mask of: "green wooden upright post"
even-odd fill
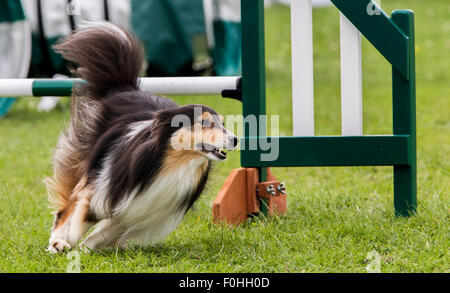
[[[241,0],[241,6],[242,47],[242,79],[243,113],[244,117],[251,115],[255,115],[258,121],[258,136],[266,136],[266,126],[264,121],[260,129],[259,121],[260,115],[266,115],[265,57],[264,0]],[[262,182],[267,180],[267,168],[259,168],[259,180]],[[260,212],[265,215],[268,215],[267,202],[261,199],[260,206]],[[248,129],[244,129],[246,136],[250,135]]]
[[[405,134],[410,136],[410,147],[409,149],[411,161],[409,165],[394,165],[394,203],[396,216],[409,216],[416,211],[417,203],[416,146],[416,92],[415,69],[415,52],[414,13],[409,10],[397,10],[392,13],[392,19],[407,36],[409,40],[407,53],[409,66],[408,76],[404,76],[393,67],[393,129],[394,135],[399,134]]]

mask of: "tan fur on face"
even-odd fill
[[[207,144],[214,145],[222,144],[225,135],[224,131],[218,128],[210,128],[202,131],[202,141]]]
[[[172,148],[175,150],[200,150],[197,144],[202,143],[212,145],[221,145],[224,139],[225,133],[220,127],[217,127],[217,122],[222,124],[223,118],[220,114],[218,117],[218,119],[213,117],[209,112],[204,112],[195,122],[192,128],[182,128],[177,131],[172,135],[171,142]],[[210,127],[203,127],[203,121],[206,120],[209,126]]]

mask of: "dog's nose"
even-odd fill
[[[236,147],[237,147],[239,140],[236,136],[234,136],[233,141],[233,146]]]

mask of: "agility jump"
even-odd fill
[[[366,0],[353,1],[339,0],[331,0],[341,13],[341,72],[342,136],[314,136],[314,111],[312,41],[312,11],[311,0],[291,1],[292,30],[293,102],[294,136],[274,138],[279,140],[280,155],[275,161],[263,162],[260,157],[264,150],[248,150],[247,146],[241,153],[241,165],[246,168],[257,168],[259,181],[263,183],[269,180],[268,187],[277,183],[267,170],[268,167],[339,166],[393,166],[394,176],[394,203],[396,215],[408,216],[416,211],[416,106],[414,14],[409,10],[395,10],[390,18],[374,1]],[[360,33],[365,36],[392,66],[393,104],[393,135],[373,136],[363,135],[362,120],[362,100],[361,55]],[[242,81],[243,111],[244,117],[248,115],[266,115],[265,78],[264,8],[263,1],[242,1],[242,38],[243,42],[242,63],[243,72]],[[259,210],[266,214],[271,207],[271,200],[280,200],[267,192],[260,195]],[[233,197],[232,180],[231,175],[224,187],[222,198]],[[240,144],[246,146],[267,134],[260,132],[257,137],[244,137]],[[255,195],[255,188],[248,188],[250,199]],[[282,203],[281,210],[285,210],[285,203]],[[225,212],[217,216],[226,216]],[[249,212],[254,208],[249,205]],[[233,220],[228,214],[227,219]]]

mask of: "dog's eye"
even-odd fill
[[[214,128],[215,126],[215,122],[211,122],[207,120],[203,120],[202,123],[202,127],[205,128]]]

